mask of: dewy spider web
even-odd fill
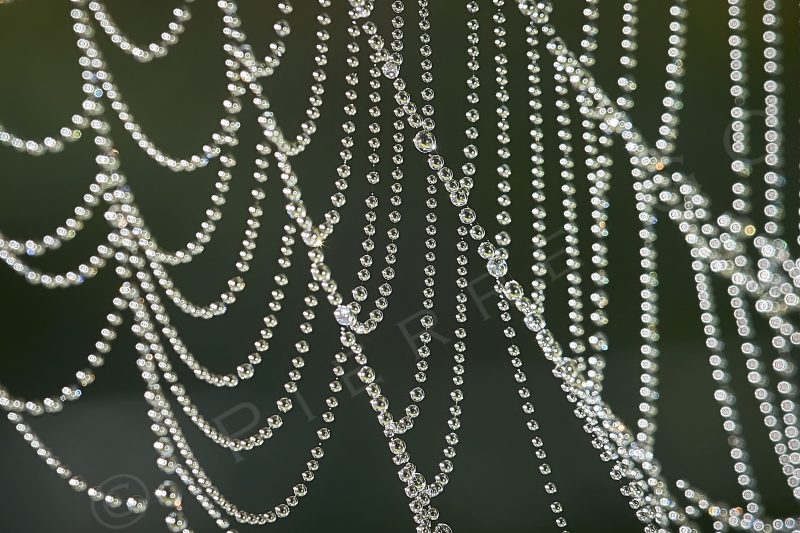
[[[94,133],[99,172],[73,217],[46,237],[19,242],[0,234],[0,257],[29,283],[51,288],[79,286],[113,261],[121,284],[95,350],[88,357],[89,367],[101,367],[127,311],[131,312],[140,372],[146,385],[159,468],[178,476],[221,530],[232,531],[230,523],[267,524],[286,517],[306,494],[324,455],[345,366],[353,358],[401,477],[418,532],[450,532],[432,501],[444,492],[457,446],[466,330],[456,329],[453,402],[445,457],[432,481],[416,469],[403,435],[413,429],[425,391],[418,387],[411,391],[412,402],[400,417],[393,416],[359,339],[378,329],[391,295],[395,246],[391,244],[380,295],[365,321],[358,318],[368,290],[360,286],[346,303],[321,248],[336,229],[346,197],[354,124],[345,123],[344,154],[332,208],[317,225],[306,209],[291,160],[311,143],[321,111],[330,16],[318,14],[317,55],[308,117],[293,141],[284,135],[259,82],[279,68],[290,23],[283,19],[273,26],[278,37],[263,60],[255,59],[232,1],[221,0],[229,84],[219,131],[197,154],[185,159],[168,156],[149,140],[124,103],[95,41],[95,33],[106,32],[116,46],[143,63],[166,55],[190,18],[188,3],[174,11],[175,18],[158,42],[139,47],[123,35],[99,1],[71,0],[85,99],[71,126],[41,141],[21,139],[0,126],[0,143],[32,155],[56,152],[88,131]],[[539,44],[554,58],[568,219],[574,202],[569,109],[574,100],[590,150],[595,206],[595,263],[604,263],[605,191],[611,166],[606,153],[614,138],[621,139],[630,158],[643,239],[643,400],[637,434],[615,415],[602,396],[604,321],[603,272],[595,270],[592,319],[599,333],[588,337],[591,353],[586,358],[581,305],[571,303],[574,339],[567,355],[544,320],[544,280],[535,280],[530,294],[509,275],[508,234],[500,232],[492,245],[469,202],[474,166],[468,161],[459,180],[436,149],[427,0],[419,0],[424,105],[418,109],[402,78],[403,2],[392,2],[394,31],[388,47],[372,18],[372,2],[350,0],[350,67],[358,66],[361,45],[369,48],[373,91],[387,78],[395,91],[395,153],[402,154],[405,126],[411,126],[414,147],[428,158],[430,235],[435,234],[437,186],[446,188],[451,203],[460,209],[458,287],[463,290],[470,239],[495,282],[505,323],[515,307],[538,343],[588,435],[646,531],[699,531],[693,520],[708,514],[716,530],[797,531],[797,518],[771,519],[764,515],[735,412],[711,288],[713,275],[727,283],[752,383],[786,480],[800,500],[800,445],[789,348],[800,343],[800,334],[787,316],[799,306],[800,264],[791,258],[780,235],[781,149],[779,66],[777,2],[764,0],[766,93],[768,220],[762,232],[742,216],[750,200],[745,186],[735,185],[734,214],[710,215],[710,201],[687,175],[670,169],[681,88],[685,0],[675,0],[672,6],[667,112],[655,148],[648,145],[625,111],[634,105],[635,80],[627,75],[619,81],[626,94],[614,104],[591,75],[599,1],[588,0],[581,57],[569,50],[550,22],[551,2],[520,0],[515,5],[528,20],[534,178],[541,179]],[[199,379],[228,388],[252,377],[275,329],[298,236],[308,249],[310,275],[301,331],[286,388],[289,395],[297,390],[320,291],[332,307],[335,320],[342,326],[331,391],[308,465],[286,500],[260,513],[242,510],[220,493],[200,465],[178,425],[169,394],[211,441],[233,450],[249,450],[262,444],[284,425],[279,413],[269,417],[266,425],[244,438],[234,438],[214,428],[199,412],[180,383],[168,356],[168,344]],[[690,247],[699,305],[725,429],[746,507],[728,507],[682,479],[671,489],[654,455],[656,385],[649,386],[657,372],[657,301],[651,273],[655,268],[653,210],[657,207],[666,208]],[[186,300],[164,267],[191,261],[211,238],[235,160],[227,149],[236,145],[242,97],[251,93],[266,141],[259,147],[248,224],[236,269],[247,273],[260,227],[267,167],[273,160],[281,174],[289,223],[284,228],[278,274],[261,336],[248,358],[229,373],[215,375],[196,360],[180,338],[163,305],[161,292],[186,314],[206,319],[223,314],[245,288],[241,276],[231,278],[217,300],[204,306]],[[175,253],[160,248],[143,220],[119,166],[119,156],[109,135],[106,101],[137,144],[158,163],[174,171],[191,171],[219,159],[217,190],[197,238]],[[24,417],[58,413],[95,380],[92,368],[76,372],[77,383],[41,400],[22,400],[0,387],[0,401],[14,427],[45,462],[74,489],[115,508],[125,504],[132,513],[146,510],[144,497],[107,494],[71,471],[43,444]],[[111,231],[89,261],[64,274],[43,273],[28,265],[24,255],[38,256],[74,238],[101,203]],[[772,393],[759,347],[752,338],[751,306],[768,320],[777,354],[769,363],[779,380]],[[741,21],[744,0],[730,0],[733,96],[743,92]],[[498,100],[502,105],[506,80],[504,0],[493,0]],[[173,509],[165,520],[170,531],[189,532],[178,485],[167,480],[155,492],[160,502]],[[736,100],[733,172],[748,177],[746,114]],[[636,1],[625,3],[625,66],[635,65]],[[573,297],[581,299],[574,226],[567,229]],[[545,484],[558,528],[567,528],[554,482]],[[501,104],[498,110],[502,159],[507,157],[507,117]],[[393,204],[400,205],[402,155],[397,155]],[[517,346],[508,346],[519,383],[526,381]],[[534,420],[528,423],[538,458],[546,457]],[[533,262],[541,261],[543,213],[534,243]],[[359,82],[354,70],[347,76],[349,100],[355,101]],[[458,294],[457,317],[466,321],[465,293]],[[276,403],[282,414],[293,408],[286,396]],[[524,386],[520,391],[526,413],[533,410]],[[510,170],[502,165],[498,170],[503,191]],[[370,158],[378,158],[379,138],[372,138]],[[362,261],[365,282],[372,261],[371,252]],[[435,283],[432,254],[425,282]],[[470,53],[472,74],[478,71],[477,53]],[[287,17],[294,10],[287,1],[278,6]],[[500,225],[510,224],[510,214],[500,210]],[[468,160],[477,156],[477,146],[466,147]],[[539,471],[548,477],[551,466],[541,461]],[[380,111],[372,107],[376,136]],[[467,2],[468,12],[478,12],[478,2]],[[368,200],[370,220],[378,198]],[[427,332],[419,355],[427,357]],[[369,229],[364,249],[372,250]],[[477,111],[467,119],[478,124]],[[318,0],[324,11],[331,1]],[[426,292],[426,309],[434,302]],[[345,111],[355,116],[354,102]],[[511,199],[500,196],[501,208]],[[506,336],[517,335],[509,324]]]

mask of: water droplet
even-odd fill
[[[353,325],[356,321],[356,317],[354,316],[350,307],[346,305],[341,305],[336,308],[334,315],[335,318],[339,324],[345,326],[349,326]]]
[[[507,298],[511,300],[517,300],[521,298],[524,294],[523,288],[518,282],[514,281],[510,281],[505,284],[504,288],[504,292]]]
[[[524,322],[527,328],[535,332],[541,331],[544,327],[544,323],[541,318],[534,314],[529,314],[524,317]]]
[[[372,399],[370,403],[373,409],[377,412],[382,413],[388,411],[388,400],[383,396],[379,396]]]
[[[398,77],[400,72],[400,65],[393,61],[386,61],[382,66],[382,71],[385,76],[390,79],[394,79]]]
[[[276,22],[273,27],[276,33],[280,37],[285,37],[289,35],[291,31],[291,27],[286,20],[281,20]]]
[[[365,366],[359,370],[358,375],[359,379],[364,383],[369,384],[375,381],[375,372],[371,367]]]
[[[173,458],[169,457],[159,457],[157,460],[157,465],[164,473],[169,474],[174,473],[177,467],[177,462]]]
[[[291,410],[292,408],[292,401],[288,398],[284,397],[277,401],[277,406],[280,411],[285,413]]]
[[[174,449],[171,442],[169,438],[163,437],[154,442],[154,448],[156,452],[158,452],[161,457],[169,457],[173,455]]]
[[[507,272],[507,264],[505,260],[498,258],[494,258],[489,260],[487,264],[487,270],[493,277],[498,278],[503,277]]]
[[[423,400],[425,396],[424,390],[420,387],[416,387],[410,391],[410,395],[411,399],[415,402],[419,402]]]
[[[168,480],[160,484],[154,493],[159,502],[162,505],[166,507],[180,507],[182,503],[182,496],[178,486],[175,482]]]
[[[176,511],[171,513],[165,518],[165,522],[169,531],[175,533],[180,533],[189,525],[183,513],[179,511]]]
[[[426,153],[430,153],[436,149],[436,141],[434,135],[428,131],[422,130],[417,133],[414,138],[414,143],[416,148],[421,152]]]
[[[147,499],[138,495],[134,495],[129,497],[126,501],[126,505],[129,511],[137,514],[142,513],[146,510],[147,506]]]
[[[228,284],[231,291],[236,292],[241,292],[245,288],[245,284],[244,280],[240,276],[236,276],[228,281]]]
[[[310,247],[317,248],[323,246],[325,240],[321,232],[316,228],[311,229],[303,231],[301,235],[305,244]]]
[[[238,376],[242,379],[250,379],[254,374],[254,368],[252,364],[247,363],[237,366],[237,372]]]
[[[394,438],[389,443],[390,450],[393,454],[398,455],[402,454],[406,450],[406,445],[404,441],[400,439]]]

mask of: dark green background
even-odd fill
[[[493,298],[471,305],[463,425],[455,472],[445,494],[436,501],[444,520],[460,533],[555,531],[521,412]],[[685,245],[672,223],[659,221],[662,350],[661,397],[657,451],[668,479],[687,478],[719,500],[740,503],[715,402]],[[212,1],[196,1],[186,34],[167,57],[148,65],[138,65],[99,38],[110,67],[135,115],[153,141],[174,154],[194,153],[216,128],[225,91],[221,23]],[[110,269],[79,289],[51,291],[29,286],[7,269],[0,269],[1,382],[15,393],[32,397],[53,393],[81,367],[110,306],[116,280]],[[145,486],[149,494],[165,478],[155,467],[152,440],[130,335],[121,328],[120,339],[83,400],[59,415],[32,421],[35,429],[60,457],[94,484]],[[298,510],[274,527],[281,531],[411,531],[412,524],[402,487],[365,395],[345,392],[323,466]],[[18,134],[37,137],[53,134],[80,105],[79,70],[66,1],[22,0],[0,8],[0,120]],[[186,433],[214,481],[238,504],[262,512],[280,502],[300,476],[312,442],[337,340],[328,307],[321,306],[301,391],[312,415],[298,408],[285,417],[287,427],[261,449],[240,458],[207,444],[193,428]],[[726,1],[698,0],[690,3],[685,103],[676,167],[693,175],[713,197],[713,213],[722,213],[730,203],[729,157],[725,149],[728,107]],[[519,337],[543,434],[571,531],[638,531],[638,524],[585,437],[532,338]],[[8,425],[2,425],[0,531],[107,531],[109,526],[129,532],[163,531],[163,511],[153,500],[145,516],[113,515],[74,492],[44,466]],[[611,337],[605,396],[629,424],[636,419],[638,398],[638,240],[632,189],[625,156],[617,147],[610,216]],[[35,159],[6,150],[1,153],[0,228],[15,239],[41,235],[63,220],[93,178],[92,147],[88,136],[62,153]],[[408,150],[401,246],[392,305],[381,330],[363,342],[396,406],[412,385],[414,356],[400,326],[420,311],[425,170],[416,152]],[[242,360],[256,337],[275,267],[280,226],[285,222],[277,174],[270,173],[265,222],[246,292],[224,318],[202,323],[171,313],[189,347],[212,368],[227,372]],[[197,230],[213,187],[213,166],[189,175],[173,174],[150,161],[111,120],[123,167],[150,227],[168,249],[182,244]],[[197,262],[170,270],[189,298],[202,304],[218,294],[231,274],[242,233],[255,145],[260,135],[251,105],[245,109],[233,184],[215,240]],[[438,0],[431,5],[439,149],[456,169],[462,162],[465,98],[465,10],[462,2]],[[341,130],[346,15],[340,1],[335,2],[325,107],[313,145],[296,163],[307,204],[319,219],[333,190]],[[296,303],[287,303],[282,327],[256,377],[234,391],[213,389],[183,376],[201,409],[233,432],[250,424],[249,411],[235,409],[247,401],[266,416],[272,414],[296,339]],[[514,182],[512,274],[528,280],[530,218],[524,20],[510,4],[508,14]],[[307,100],[312,64],[315,1],[296,0],[285,63],[264,85],[282,126],[293,136]],[[633,121],[653,140],[661,110],[667,42],[667,1],[643,2],[638,77],[641,86]],[[744,376],[743,357],[730,349],[731,368],[756,472],[769,515],[786,516],[799,511],[777,468]],[[435,345],[424,415],[408,442],[418,466],[431,476],[442,452],[452,348]],[[496,190],[491,27],[489,2],[482,1],[483,132],[474,203],[481,219],[493,233]],[[796,253],[797,201],[797,6],[787,1],[784,11],[786,64],[787,237]],[[354,286],[366,190],[362,172],[354,172],[351,200],[327,253],[345,292]],[[137,42],[155,39],[169,19],[172,2],[110,0],[109,11]],[[441,198],[439,334],[452,338],[455,211]],[[603,87],[616,95],[622,0],[604,0],[596,75]],[[550,232],[561,226],[550,56],[543,56]],[[107,228],[98,216],[77,240],[34,264],[62,271],[88,255]],[[243,0],[239,10],[256,51],[271,39],[277,12],[272,2]],[[561,245],[556,237],[548,248],[552,270],[549,321],[564,340],[567,323]],[[578,50],[582,1],[560,0],[555,13],[559,32]],[[415,6],[408,2],[405,76],[413,87],[418,83]],[[751,1],[752,72],[760,70],[759,7]],[[302,254],[297,253],[287,302],[296,302],[307,275]],[[213,531],[212,524],[192,501],[187,510],[194,531]],[[491,289],[474,256],[471,261],[474,294],[486,295]],[[364,95],[361,102],[359,147],[365,147]],[[755,153],[761,153],[762,128],[754,125]],[[748,104],[757,110],[764,95],[755,90]],[[723,325],[730,341],[730,311],[723,307]],[[376,188],[384,199],[389,178]],[[385,23],[388,10],[382,1],[379,16]],[[585,216],[586,187],[579,194]]]

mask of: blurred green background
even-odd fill
[[[166,477],[157,469],[131,334],[126,327],[83,400],[59,415],[31,422],[52,450],[89,481],[124,494],[147,492],[152,502],[146,515],[112,512],[71,491],[31,451],[8,424],[0,426],[0,531],[162,532],[164,514],[151,492]],[[462,438],[450,485],[437,502],[443,519],[459,533],[555,531],[518,398],[490,285],[473,253],[470,313]],[[737,505],[740,497],[716,407],[686,246],[664,212],[659,227],[662,352],[661,391],[657,452],[668,480],[688,479],[717,499]],[[225,86],[220,15],[212,1],[192,3],[193,18],[170,55],[145,66],[134,62],[98,36],[108,63],[132,111],[153,141],[174,155],[194,154],[217,128]],[[53,393],[84,365],[118,284],[110,269],[78,289],[51,291],[29,286],[5,267],[0,270],[0,377],[10,391],[30,398]],[[284,532],[333,531],[411,531],[413,526],[403,488],[367,400],[352,375],[353,388],[345,391],[322,467],[298,509],[271,528]],[[14,132],[34,138],[52,134],[77,110],[82,96],[68,1],[21,0],[0,9],[0,121]],[[241,456],[210,446],[185,418],[187,436],[215,483],[244,509],[263,512],[281,502],[304,469],[318,424],[338,335],[327,306],[321,305],[298,401],[277,436],[256,451]],[[730,206],[730,157],[725,147],[729,118],[726,2],[722,0],[690,1],[685,105],[675,167],[693,175],[712,197],[715,215]],[[634,516],[589,443],[532,338],[520,336],[534,405],[571,531],[640,531]],[[616,145],[609,225],[611,320],[605,396],[629,424],[638,413],[638,240],[631,180],[624,155]],[[421,306],[426,172],[420,155],[409,146],[395,294],[382,328],[363,343],[394,405],[404,404],[413,381],[415,354],[407,335],[416,331]],[[0,229],[17,239],[41,235],[65,219],[93,178],[93,148],[87,135],[62,153],[33,159],[6,149],[0,152]],[[263,229],[244,293],[226,316],[207,323],[171,312],[182,336],[201,361],[217,371],[228,371],[245,358],[258,334],[276,267],[280,229],[286,220],[277,173],[270,171]],[[166,248],[179,247],[194,234],[212,195],[215,165],[191,174],[173,174],[147,158],[111,119],[124,171],[151,229]],[[308,275],[303,253],[295,256],[282,326],[255,378],[233,390],[217,390],[181,374],[202,412],[232,432],[244,431],[274,412],[298,335],[296,313]],[[453,337],[456,212],[441,197],[440,202],[438,320],[423,415],[408,443],[420,469],[432,477],[444,446]],[[244,224],[259,128],[250,104],[244,108],[233,183],[216,236],[200,259],[170,271],[189,299],[202,303],[216,297],[232,274]],[[431,1],[438,148],[456,170],[463,163],[467,16],[463,1]],[[343,116],[346,1],[334,4],[323,118],[311,147],[295,163],[307,204],[319,219],[333,191]],[[510,56],[514,235],[512,274],[529,280],[530,195],[524,19],[507,5]],[[282,127],[294,136],[310,93],[318,5],[311,0],[295,0],[284,63],[264,84]],[[668,1],[654,0],[641,7],[639,90],[633,121],[652,140],[661,114],[668,31]],[[799,508],[784,484],[745,377],[744,359],[732,347],[728,357],[752,458],[767,512],[774,517],[795,514]],[[472,202],[490,231],[496,231],[495,116],[491,3],[481,0],[482,150]],[[551,271],[549,323],[567,340],[566,282],[559,238],[560,198],[550,56],[543,55]],[[798,137],[798,5],[784,3],[787,238],[796,257]],[[355,286],[367,187],[358,161],[343,221],[326,250],[344,292]],[[108,0],[108,11],[136,42],[155,40],[170,19],[173,2]],[[615,96],[623,0],[602,1],[596,78]],[[33,263],[47,269],[66,270],[85,258],[107,231],[102,218],[96,216],[77,240]],[[255,50],[264,52],[279,14],[274,2],[241,0],[240,15]],[[559,33],[578,50],[583,1],[559,0],[555,16]],[[407,1],[405,77],[413,88],[419,86],[416,4]],[[760,6],[748,2],[754,90],[747,105],[760,109]],[[191,527],[200,533],[217,529],[192,500],[186,505]],[[356,154],[366,146],[366,94],[361,96]],[[763,127],[753,125],[754,154],[763,153]],[[588,228],[586,186],[580,191],[582,228]],[[721,305],[723,329],[731,342],[730,311]],[[379,2],[377,17],[385,29],[389,3]],[[387,209],[379,209],[378,235],[385,235]],[[376,190],[387,199],[388,172]],[[381,266],[384,241],[378,240],[376,263]]]

